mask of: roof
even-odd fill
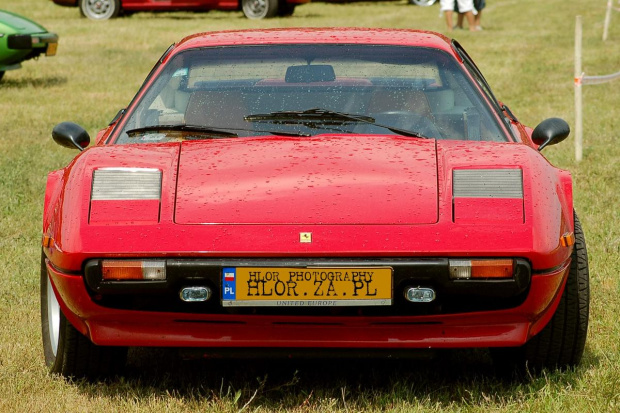
[[[396,29],[344,28],[285,28],[283,29],[248,30],[209,32],[199,33],[186,37],[176,45],[176,50],[183,50],[188,48],[218,46],[270,44],[314,44],[318,43],[345,44],[375,44],[431,47],[451,52],[452,48],[450,39],[438,33],[427,31]]]

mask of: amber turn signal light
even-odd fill
[[[166,280],[165,261],[113,260],[102,260],[102,277],[104,281],[139,280]]]
[[[473,260],[462,260],[450,260],[450,278],[455,280],[462,279],[505,279],[513,277],[514,263],[512,259],[495,259]]]
[[[563,247],[566,247],[574,245],[575,241],[575,237],[573,232],[567,232],[560,237],[560,242]]]
[[[54,246],[54,239],[46,235],[44,235],[42,241],[42,246],[45,248],[50,248]]]

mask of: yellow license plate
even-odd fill
[[[222,305],[227,306],[354,306],[371,306],[392,305],[392,267],[329,268],[227,267],[222,270]]]
[[[52,56],[56,55],[58,44],[59,43],[50,43],[47,45],[46,54],[48,56]]]

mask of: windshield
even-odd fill
[[[326,133],[395,134],[415,137],[460,140],[508,141],[507,136],[489,106],[452,56],[440,50],[418,47],[366,45],[276,45],[219,47],[188,50],[173,57],[130,114],[115,143],[163,142],[176,139],[208,139],[266,135],[307,136]]]

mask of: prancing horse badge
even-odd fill
[[[312,241],[312,233],[310,232],[300,232],[300,243],[311,243]]]

